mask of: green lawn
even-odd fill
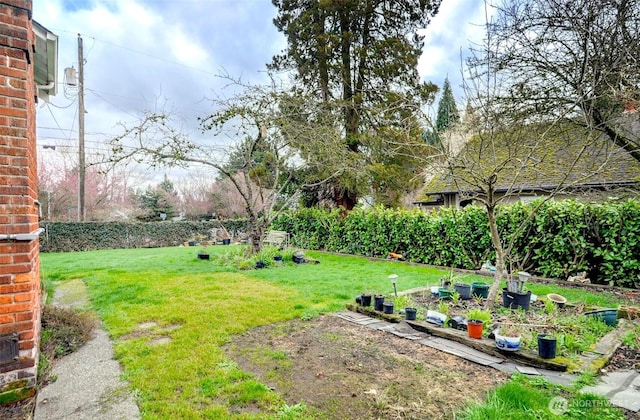
[[[394,273],[399,274],[398,285],[404,289],[436,283],[443,274],[441,270],[408,266],[389,261],[372,262],[362,258],[308,253],[322,262],[318,265],[286,265],[273,269],[242,272],[217,266],[213,262],[196,260],[194,248],[165,248],[161,249],[112,250],[90,252],[41,255],[43,280],[54,285],[65,280],[81,278],[88,286],[91,302],[115,342],[115,354],[124,367],[126,378],[135,390],[143,416],[148,419],[183,418],[230,418],[234,408],[252,402],[275,418],[285,403],[276,394],[237,368],[231,360],[226,359],[220,348],[233,334],[238,334],[256,326],[340,309],[357,294],[366,289],[386,293],[393,289],[387,275]],[[158,323],[151,333],[138,338],[139,325],[146,322]],[[171,343],[157,346],[149,346],[147,341],[156,336],[171,336]],[[212,247],[211,253],[228,251],[229,247]],[[236,415],[237,418],[261,416]]]
[[[116,357],[123,365],[126,378],[134,388],[144,419],[189,418],[281,418],[288,407],[278,395],[238,368],[234,362],[226,358],[220,347],[233,336],[254,327],[298,317],[309,318],[317,314],[341,309],[359,293],[366,291],[390,294],[393,290],[388,275],[398,274],[398,290],[437,284],[446,272],[429,267],[408,265],[392,261],[373,261],[363,258],[308,252],[309,256],[319,259],[321,264],[289,265],[263,270],[240,271],[195,258],[196,248],[163,248],[157,249],[111,250],[89,252],[41,255],[42,277],[51,288],[69,279],[82,279],[88,287],[92,308],[97,312],[115,343]],[[234,414],[237,408],[248,405],[256,406],[262,414]],[[164,345],[149,345],[151,338],[167,336],[172,340]],[[227,252],[235,247],[213,246],[210,253]],[[139,325],[148,322],[157,323],[150,331],[141,331]],[[543,295],[546,287],[531,284],[532,292]],[[464,281],[469,282],[484,278],[465,275]],[[575,291],[559,291],[571,300]],[[615,303],[606,296],[606,305]]]

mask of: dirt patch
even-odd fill
[[[236,338],[225,347],[227,354],[239,364],[243,370],[253,373],[261,381],[283,396],[289,406],[303,401],[312,413],[328,419],[400,418],[404,419],[453,418],[454,411],[461,409],[471,400],[482,400],[488,390],[507,380],[507,376],[491,368],[484,367],[433,349],[416,342],[349,322],[332,315],[325,315],[309,321],[297,320],[256,328]]]

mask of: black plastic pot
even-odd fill
[[[255,265],[256,270],[257,269],[261,269],[264,268],[265,265],[263,261],[257,261]]]
[[[471,285],[463,283],[457,283],[453,285],[455,289],[460,295],[460,299],[467,300],[471,298]]]
[[[538,340],[538,350],[539,356],[545,359],[550,359],[556,357],[556,351],[557,341],[555,337],[550,335],[544,334],[538,334],[537,338]]]
[[[362,294],[361,297],[361,302],[362,306],[371,306],[371,295],[369,294]]]
[[[465,318],[461,316],[458,315],[448,318],[446,322],[448,326],[455,329],[465,331],[467,330],[467,322]]]
[[[222,242],[223,245],[230,245],[231,241],[231,239],[227,238],[228,239],[223,239]]]
[[[503,288],[503,305],[505,308],[516,309],[521,308],[525,311],[528,311],[530,306],[531,290],[526,293],[509,292],[507,288]]]
[[[383,305],[385,298],[384,296],[380,295],[375,295],[374,298],[374,309],[377,311],[383,311]]]
[[[416,308],[411,308],[407,307],[406,309],[405,307],[405,318],[408,320],[416,320],[417,310]]]
[[[383,305],[383,312],[386,314],[393,314],[394,310],[394,304],[391,302],[384,302]]]
[[[199,254],[201,253],[197,254],[197,258],[201,260],[208,260],[210,259],[210,255],[208,254]]]

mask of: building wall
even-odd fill
[[[34,39],[32,29],[32,0],[0,0],[0,403],[21,399],[35,393],[40,327],[41,292],[39,266],[39,244],[37,239],[15,235],[35,234],[38,230],[37,174],[35,123],[35,104],[37,92],[33,77]],[[13,352],[16,338],[18,350],[17,355]]]

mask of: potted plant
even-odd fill
[[[468,319],[467,324],[467,329],[469,337],[478,339],[482,338],[484,325],[491,323],[491,314],[488,310],[484,310],[476,308],[468,311],[467,316]]]
[[[501,350],[514,352],[520,350],[521,338],[522,333],[520,329],[513,325],[505,325],[494,331],[496,347]]]
[[[405,316],[406,320],[416,320],[417,314],[417,308],[413,307],[406,307],[405,310]]]

